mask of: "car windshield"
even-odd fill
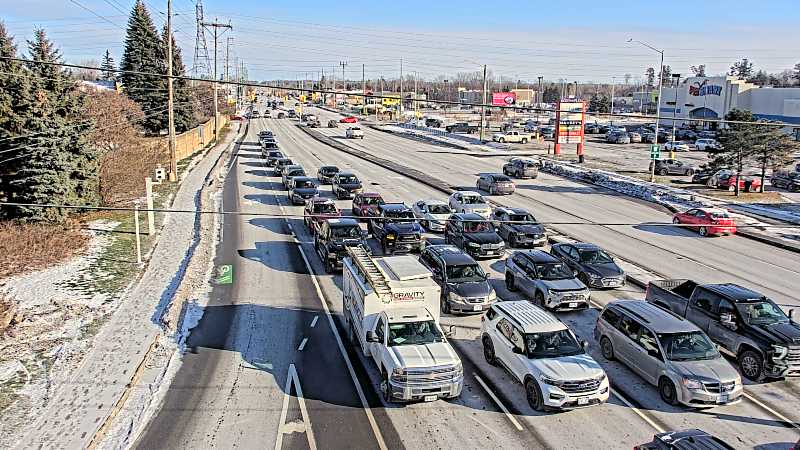
[[[293,170],[292,170],[287,173],[287,177],[305,176],[305,172],[301,169],[295,169]]]
[[[534,222],[535,224],[535,220],[531,215],[527,214],[513,214],[509,215],[507,220],[511,222],[519,222],[517,223],[523,222],[527,223],[528,222]]]
[[[336,167],[323,167],[322,169],[322,173],[327,174],[333,174],[338,173],[339,169]]]
[[[397,219],[414,219],[415,217],[412,211],[408,210],[387,210],[384,214],[385,218],[392,219],[398,221]]]
[[[290,159],[283,159],[278,161],[278,164],[284,166],[293,164],[293,161]]]
[[[353,175],[349,175],[351,176],[343,176],[339,178],[339,183],[344,184],[354,184],[359,183],[359,181],[357,177]]]
[[[756,324],[769,325],[779,323],[787,323],[789,319],[784,312],[770,301],[762,300],[756,300],[754,301],[738,303],[736,305],[744,319],[750,324]]]
[[[485,204],[485,202],[481,196],[473,195],[469,195],[471,196],[463,196],[462,199],[462,203],[465,204]]]
[[[479,233],[490,232],[494,229],[491,223],[483,221],[476,221],[472,222],[464,222],[464,233]]]
[[[579,250],[580,258],[581,263],[595,264],[601,264],[613,262],[613,258],[602,250],[598,249],[593,249],[591,250]]]
[[[383,199],[379,197],[363,197],[362,200],[362,204],[367,205],[381,205],[385,203]]]
[[[532,359],[579,355],[585,352],[580,344],[569,330],[565,329],[553,332],[526,334],[525,339],[528,357]]]
[[[564,263],[542,263],[536,265],[538,278],[545,280],[550,280],[569,279],[574,277],[572,272]]]
[[[270,152],[269,155],[270,158],[282,158],[284,155],[280,152]]]
[[[433,320],[428,321],[401,323],[389,323],[388,346],[411,345],[421,345],[439,342],[443,342],[444,338]]]
[[[431,214],[449,214],[453,211],[451,209],[448,205],[442,204],[436,204],[432,205],[428,205],[428,212]]]
[[[331,227],[331,234],[333,238],[341,239],[360,238],[361,236],[361,228],[355,225],[353,226]]]
[[[446,271],[448,281],[456,282],[485,281],[485,273],[478,264],[467,264],[465,265],[457,265],[447,266]]]
[[[690,332],[662,334],[657,335],[659,340],[668,360],[675,361],[689,361],[715,359],[720,356],[715,346],[704,333],[698,331]]]
[[[315,186],[314,182],[310,180],[297,180],[299,181],[295,181],[295,188],[314,188]]]
[[[314,211],[316,213],[336,213],[337,211],[335,204],[331,203],[317,203],[319,204],[315,204]]]

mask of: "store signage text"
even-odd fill
[[[718,85],[707,85],[708,80],[705,80],[701,83],[696,81],[693,86],[691,84],[689,87],[689,95],[694,96],[701,96],[712,95],[721,96],[722,86]]]

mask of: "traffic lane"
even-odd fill
[[[402,438],[403,445],[410,448],[475,448],[484,447],[489,444],[499,444],[509,448],[526,448],[535,436],[514,429],[505,417],[496,411],[490,399],[476,380],[467,373],[463,394],[459,399],[429,403],[414,403],[402,405],[385,405],[384,413]],[[331,309],[341,314],[341,274],[318,275],[325,297],[330,300]],[[286,151],[303,164],[311,166],[317,159],[311,152],[317,151],[300,140],[286,146]],[[316,273],[322,273],[324,269],[320,261],[312,255],[311,237],[303,226],[299,226],[294,228],[302,242],[310,242],[304,246]],[[366,360],[358,350],[352,353],[357,356],[361,364],[366,369],[373,392],[379,392],[381,380],[371,361]],[[465,424],[471,432],[463,431],[459,433],[442,433],[441,430],[452,429],[453,423]],[[298,206],[285,207],[292,214],[301,214],[302,207]],[[363,170],[358,173],[369,179],[369,170]],[[279,124],[275,128],[281,135],[285,130]],[[475,411],[480,411],[480,415],[476,415]]]
[[[800,261],[792,252],[736,236],[724,238],[701,238],[690,230],[671,227],[641,225],[637,227],[601,227],[590,225],[557,225],[556,228],[578,235],[593,236],[590,240],[632,262],[637,263],[673,278],[694,278],[710,282],[733,282],[752,287],[788,306],[800,305],[794,294],[797,290],[800,277]],[[517,193],[509,197],[494,197],[497,203],[528,208],[543,222],[575,222],[578,215],[578,222],[627,223],[669,222],[672,218],[655,205],[594,186],[583,184],[542,173],[537,180],[519,180]],[[347,143],[357,148],[386,158],[388,152],[395,160],[410,167],[424,170],[456,185],[473,186],[477,172],[500,171],[503,162],[493,158],[477,158],[461,155],[414,151],[408,151],[413,148],[430,148],[423,144],[409,144],[409,140],[373,130],[367,139]],[[598,195],[600,200],[587,201],[586,194]],[[634,241],[620,239],[620,233]],[[677,260],[678,264],[663,264]]]

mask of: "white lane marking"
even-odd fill
[[[318,315],[315,315],[310,325],[311,328],[314,328],[316,326],[318,319]]]
[[[367,402],[360,384],[357,378],[352,364],[343,345],[341,338],[335,325],[333,317],[325,300],[322,291],[312,267],[303,249],[302,245],[297,245],[300,252],[315,288],[318,298],[322,305],[341,354],[345,362],[361,403],[377,441],[379,449],[384,450],[388,449],[370,407]]]
[[[632,410],[650,425],[658,432],[662,433],[666,431],[662,428],[640,410],[634,406],[624,397],[618,393],[614,389],[610,389],[611,394],[612,394],[628,406]]]
[[[496,396],[489,388],[481,378],[475,373],[472,374],[478,382],[487,393],[503,412],[505,415],[518,431],[524,431],[521,425],[513,415],[509,411],[506,407]]]
[[[298,351],[303,351],[308,341],[308,337],[304,338],[303,339],[298,347]]]
[[[294,385],[304,426],[304,431],[307,437],[310,450],[317,450],[316,442],[301,387],[295,365],[290,363],[288,371],[284,394],[284,399],[280,418],[280,422],[276,439],[275,450],[281,450],[283,442],[283,434],[297,432],[297,427],[287,427],[285,422],[287,414],[290,394],[292,385]]]
[[[767,411],[779,418],[786,423],[791,425],[794,429],[800,430],[800,425],[793,421],[789,419],[780,413],[758,400],[746,392],[742,394],[746,398]]]

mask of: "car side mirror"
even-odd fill
[[[573,269],[572,272],[574,277],[575,275],[577,278],[578,274],[578,271]]]
[[[793,315],[794,315],[794,309],[790,309],[788,313],[789,320],[792,322],[795,322]]]
[[[580,343],[581,347],[585,350],[588,349],[589,345],[588,341],[584,340],[581,340]]]
[[[380,342],[377,336],[374,331],[370,330],[366,332],[366,341],[369,342],[373,342],[378,343]]]
[[[456,334],[456,326],[454,325],[450,325],[448,328],[448,330],[444,332],[445,337],[450,338],[454,337]]]
[[[519,347],[518,346],[514,346],[512,350],[513,353],[516,354],[520,354],[520,355],[524,354],[523,350]]]
[[[734,320],[733,315],[730,313],[720,313],[720,323],[724,326],[732,330],[736,330],[736,324]]]

